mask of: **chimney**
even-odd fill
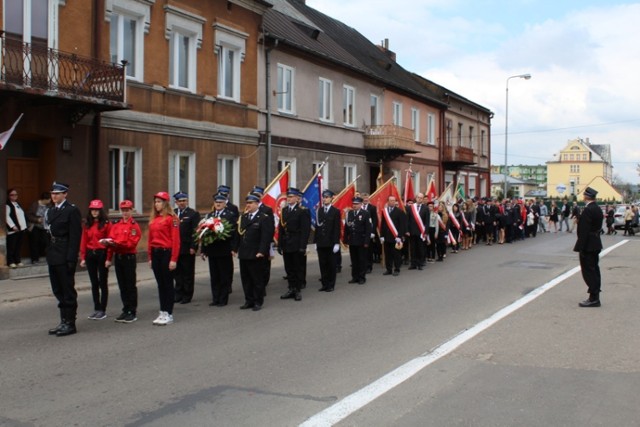
[[[394,62],[396,62],[396,53],[390,50],[389,49],[389,40],[390,39],[386,38],[382,41],[381,40],[381,45],[376,46],[380,49],[380,50],[386,54],[388,58],[392,60]]]

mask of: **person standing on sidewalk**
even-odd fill
[[[348,211],[345,219],[344,236],[344,243],[348,245],[351,263],[351,273],[352,279],[347,283],[356,283],[362,285],[366,283],[367,261],[367,253],[368,247],[371,241],[372,223],[368,210],[362,209],[363,198],[355,196],[352,200],[352,209]]]
[[[296,301],[301,301],[301,290],[306,280],[306,250],[310,233],[311,222],[309,210],[299,203],[299,199],[303,194],[296,188],[290,187],[287,191],[287,205],[282,210],[279,227],[278,247],[278,251],[283,257],[285,270],[287,274],[288,286],[288,291],[279,298],[283,299],[293,299]]]
[[[200,214],[195,210],[188,206],[188,195],[183,192],[178,192],[173,196],[177,206],[174,210],[180,221],[180,252],[175,273],[175,302],[182,304],[190,303],[193,297],[194,292],[195,270],[195,261],[198,245],[193,236],[196,229],[200,221]]]
[[[86,267],[91,283],[94,306],[94,312],[87,318],[93,320],[102,320],[107,317],[106,310],[108,299],[108,269],[106,264],[107,258],[107,249],[99,241],[109,236],[111,225],[103,208],[103,202],[100,200],[92,200],[89,205],[89,212],[82,230],[82,236],[80,248],[80,267]]]
[[[598,192],[590,187],[586,187],[583,194],[586,205],[579,219],[577,230],[577,240],[573,250],[579,253],[580,264],[583,278],[588,287],[589,298],[579,303],[579,307],[601,307],[601,302],[599,296],[601,289],[601,276],[599,266],[599,254],[603,247],[600,237],[600,231],[602,227],[603,217],[602,211],[595,201]]]
[[[314,241],[317,252],[321,278],[321,287],[318,291],[331,292],[335,289],[336,275],[336,258],[335,254],[340,250],[339,241],[340,241],[341,219],[340,211],[332,205],[334,193],[327,189],[322,192],[322,206],[317,209],[317,222],[314,237]]]
[[[141,228],[132,217],[133,203],[129,200],[122,200],[119,205],[122,218],[112,224],[108,239],[103,239],[99,242],[108,248],[106,265],[107,269],[112,265],[112,261],[115,257],[114,263],[116,276],[123,306],[122,312],[114,321],[121,323],[131,323],[137,320],[136,316],[138,297],[137,293],[136,256],[136,249],[141,237]]]
[[[79,209],[66,200],[69,188],[67,184],[54,182],[51,191],[52,200],[54,205],[47,210],[45,223],[49,233],[50,241],[47,250],[47,260],[52,291],[58,302],[61,320],[60,324],[47,332],[51,335],[65,336],[77,333],[75,322],[77,311],[77,293],[75,289],[75,273],[77,264],[82,231],[81,216]]]
[[[7,235],[6,239],[7,255],[7,263],[10,268],[23,267],[20,254],[22,245],[23,238],[26,234],[27,228],[27,223],[26,216],[24,211],[18,202],[18,193],[17,189],[13,188],[7,192],[6,211],[6,215]]]

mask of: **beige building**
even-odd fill
[[[569,141],[564,148],[554,155],[554,160],[546,162],[547,166],[547,197],[569,197],[580,194],[592,182],[597,182],[601,188],[594,188],[599,191],[598,198],[604,200],[620,200],[620,194],[610,185],[613,174],[610,145],[606,144],[598,145],[589,143],[589,139],[578,138]]]

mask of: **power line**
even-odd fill
[[[560,131],[593,127],[606,126],[636,122],[640,122],[640,119],[631,119],[629,120],[619,121],[613,122],[593,124],[571,126],[567,127],[546,129],[534,130],[530,130],[515,132],[510,131],[509,135],[533,134],[538,133],[544,133]],[[505,133],[493,133],[492,131],[491,136],[501,136]]]

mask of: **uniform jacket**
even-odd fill
[[[577,240],[573,250],[576,252],[592,252],[599,253],[603,247],[600,237],[600,231],[602,227],[603,217],[602,209],[594,202],[590,202],[584,209],[579,219],[577,227]]]
[[[421,236],[420,228],[416,222],[412,210],[412,206],[407,205],[407,213],[408,231],[411,236]],[[429,215],[430,217],[428,206],[424,204],[421,204],[418,210],[418,215],[420,220],[424,226],[426,231],[429,227]]]
[[[345,244],[353,246],[359,246],[368,245],[370,241],[370,236],[372,232],[372,222],[368,211],[364,209],[357,210],[359,211],[352,210],[348,211],[345,220],[344,240]]]
[[[407,215],[403,212],[401,208],[395,207],[389,215],[391,220],[396,228],[398,233],[398,237],[402,238],[407,231]],[[380,236],[388,242],[394,241],[395,237],[392,232],[387,225],[386,218],[385,220],[384,213],[381,218],[380,229]],[[386,206],[385,209],[389,209]]]
[[[82,236],[80,250],[80,259],[85,261],[87,250],[91,250],[106,249],[99,241],[109,236],[111,225],[110,221],[106,221],[101,229],[99,226],[100,225],[98,221],[94,221],[94,223],[89,227],[85,224],[82,229]]]
[[[221,240],[217,240],[208,245],[203,246],[202,250],[208,257],[216,257],[231,256],[231,252],[237,244],[237,228],[238,216],[231,210],[226,206],[221,212],[218,217],[227,221],[233,229],[227,239]],[[206,218],[215,217],[215,211],[207,214]]]
[[[127,222],[121,219],[114,222],[110,230],[109,237],[114,241],[114,246],[109,246],[107,259],[112,260],[113,253],[120,254],[135,254],[137,246],[141,238],[141,231],[140,227],[134,219],[130,218]]]
[[[170,215],[166,215],[162,216],[158,216],[150,221],[149,225],[148,244],[148,259],[152,260],[152,248],[166,248],[171,249],[171,257],[170,261],[177,262],[180,250],[180,237],[179,220],[176,216]]]
[[[239,220],[238,231],[238,237],[235,241],[235,250],[239,259],[250,260],[255,260],[258,253],[264,254],[265,258],[269,256],[269,248],[273,238],[275,226],[272,218],[267,214],[258,210],[254,217],[250,220],[250,214],[246,213],[241,216]]]
[[[59,265],[67,263],[76,263],[78,259],[82,230],[82,223],[80,211],[76,206],[65,200],[60,208],[52,207],[48,209],[46,216],[46,221],[51,238],[47,251],[47,262],[51,265]]]
[[[286,253],[291,253],[301,251],[306,251],[306,247],[309,239],[311,222],[309,210],[297,203],[291,211],[288,205],[282,209],[278,231],[279,235],[278,239],[279,249]]]
[[[180,215],[178,208],[174,209],[174,212],[179,216],[180,222],[180,255],[185,255],[190,253],[190,249],[196,250],[198,246],[197,243],[193,237],[193,235],[200,221],[201,217],[199,213],[188,206]]]
[[[371,219],[372,229],[372,233],[377,233],[378,227],[378,215],[376,206],[372,204],[367,204],[365,207],[363,204],[363,209],[367,210],[369,214]]]
[[[330,206],[328,212],[325,214],[324,206],[318,207],[317,218],[317,223],[314,238],[314,243],[320,248],[324,248],[333,247],[334,245],[339,243],[341,227],[341,218],[340,211],[333,206]]]

